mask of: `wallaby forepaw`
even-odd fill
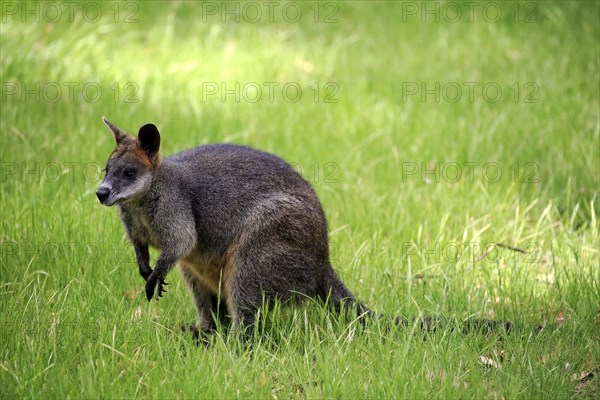
[[[146,282],[145,288],[148,302],[149,301],[151,301],[154,295],[155,290],[156,282],[151,281],[149,277]]]
[[[154,272],[147,278],[145,288],[148,301],[151,301],[156,291],[156,299],[158,300],[166,291],[163,286],[168,285],[164,280],[164,278],[159,277]],[[155,289],[158,284],[158,290]]]

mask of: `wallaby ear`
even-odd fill
[[[102,117],[102,120],[107,127],[111,130],[114,136],[117,145],[119,145],[131,140],[130,136],[119,128],[107,120],[106,117]]]
[[[157,128],[154,124],[149,123],[141,127],[138,133],[137,143],[146,153],[151,160],[157,155],[159,150],[160,144],[160,136],[159,132]]]

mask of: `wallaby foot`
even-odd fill
[[[191,292],[197,312],[197,321],[196,325],[198,329],[207,332],[212,332],[216,331],[218,321],[225,326],[229,323],[228,311],[224,301],[221,301],[216,294],[211,293],[211,290],[198,279],[194,275],[190,269],[183,267],[180,271]]]
[[[208,348],[211,344],[210,337],[215,331],[207,331],[199,327],[197,323],[193,323],[188,325],[184,324],[181,325],[181,329],[185,334],[188,330],[192,333],[192,337],[197,347],[201,345],[205,348]]]

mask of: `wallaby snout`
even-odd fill
[[[105,204],[106,200],[109,198],[110,194],[110,190],[109,188],[104,186],[100,186],[96,192],[96,195],[98,199],[101,204]]]

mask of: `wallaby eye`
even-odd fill
[[[132,178],[134,177],[136,172],[135,169],[128,168],[124,170],[123,175],[127,178]]]

